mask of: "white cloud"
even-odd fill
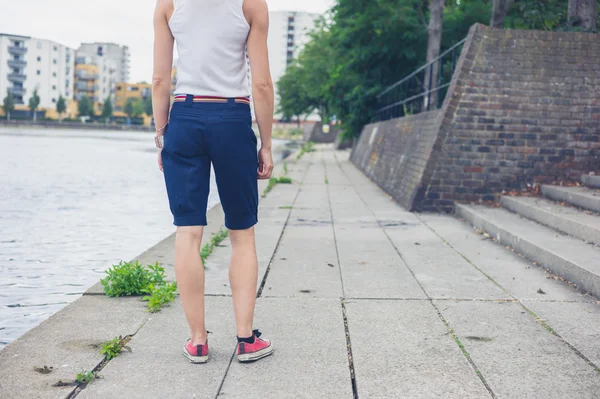
[[[151,0],[106,0],[100,1],[78,0],[0,0],[0,33],[24,35],[53,40],[77,49],[81,42],[112,42],[129,46],[132,55],[131,64],[131,81],[150,81],[152,72],[152,18],[155,2]],[[293,0],[267,0],[271,10],[288,10],[318,12],[324,12],[333,5],[334,0],[305,0],[301,2]]]

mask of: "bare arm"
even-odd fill
[[[158,0],[157,3],[154,16],[154,29],[155,33],[154,44],[154,69],[152,83],[152,91],[153,113],[158,136],[164,135],[164,129],[160,130],[167,124],[170,104],[171,76],[172,71],[174,39],[168,25],[168,17],[173,11],[173,5],[172,0]],[[159,151],[159,166],[162,171],[162,164]]]
[[[261,149],[259,153],[259,178],[264,179],[271,177],[273,166],[271,151],[271,142],[274,106],[274,90],[270,72],[267,43],[269,20],[268,8],[265,0],[245,0],[244,5],[244,12],[250,25],[250,31],[247,43],[248,53],[252,77],[252,92],[255,112],[261,139]]]

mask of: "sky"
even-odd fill
[[[153,39],[152,22],[155,0],[0,0],[0,33],[14,34],[52,40],[76,49],[83,42],[111,42],[129,46],[131,54],[131,82],[145,81],[150,82],[152,74],[152,44]],[[334,4],[335,0],[267,0],[270,11],[286,10],[293,11],[324,12]]]

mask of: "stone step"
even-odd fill
[[[543,198],[533,197],[518,197],[502,196],[500,202],[505,208],[520,215],[544,225],[548,226],[577,238],[596,245],[600,245],[600,216],[589,214],[576,208],[568,206],[564,206],[552,201]]]
[[[504,245],[508,245],[528,258],[535,261],[555,274],[562,277],[578,286],[578,288],[600,298],[600,248],[585,243],[578,239],[561,234],[550,228],[524,218],[505,209],[470,205],[456,204],[456,214],[465,219],[472,225],[485,231]]]
[[[593,188],[600,188],[600,175],[583,175],[582,174],[581,181],[585,186]]]
[[[567,187],[547,185],[542,185],[541,190],[544,196],[556,201],[564,201],[576,206],[596,212],[600,212],[600,191],[593,189],[582,187]]]

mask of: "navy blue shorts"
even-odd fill
[[[225,215],[225,224],[228,229],[235,230],[247,229],[257,224],[258,202],[257,172],[258,168],[257,139],[253,131],[249,104],[236,102],[233,98],[223,102],[194,102],[192,96],[188,95],[185,102],[174,102],[170,114],[170,120],[165,133],[162,154],[165,181],[171,210],[175,226],[205,226],[207,222],[206,215],[210,184],[211,162],[213,166],[220,199]]]

